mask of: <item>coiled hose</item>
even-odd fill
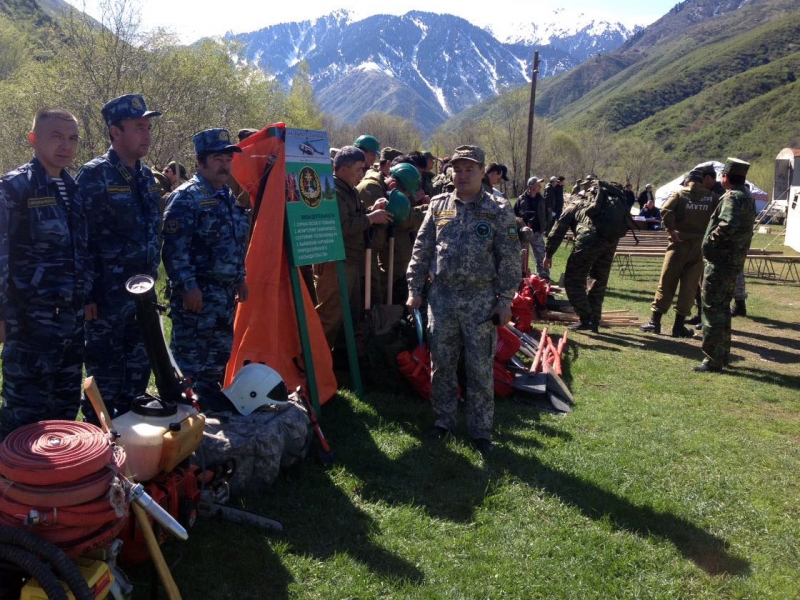
[[[58,580],[64,580],[76,600],[93,600],[94,595],[74,562],[69,559],[66,554],[54,545],[39,537],[22,529],[0,525],[0,558],[18,567],[26,573],[36,578],[50,600],[67,600],[67,595]]]

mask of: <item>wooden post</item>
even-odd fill
[[[539,54],[537,49],[534,54],[534,58],[532,74],[531,87],[530,104],[528,120],[528,127],[526,153],[525,165],[524,188],[527,180],[531,175],[532,159],[532,144],[534,117],[536,86],[539,64]]]

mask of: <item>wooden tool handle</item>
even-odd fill
[[[181,595],[164,558],[148,517],[144,509],[135,504],[131,504],[131,508],[144,537],[147,547],[169,600],[181,600]],[[113,424],[93,376],[88,376],[84,382],[84,391],[100,421],[103,431],[108,432],[113,428]],[[128,478],[132,477],[126,466],[126,474]]]

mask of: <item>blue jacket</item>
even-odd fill
[[[216,190],[198,173],[172,193],[168,200],[164,216],[162,257],[172,290],[179,292],[192,290],[198,286],[198,281],[230,284],[245,281],[245,254],[248,229],[247,210],[237,206],[228,186]]]
[[[124,292],[125,282],[133,275],[146,274],[156,278],[160,260],[158,233],[160,222],[159,204],[160,200],[160,187],[156,182],[150,169],[139,161],[134,169],[129,169],[112,148],[107,153],[88,162],[79,171],[76,178],[81,197],[85,199],[89,218],[90,252],[92,256],[95,279],[91,296],[93,301]]]
[[[69,210],[56,185],[47,173],[39,160],[34,157],[30,162],[8,173],[0,179],[0,319],[6,319],[10,309],[17,309],[31,302],[43,302],[58,308],[72,308],[82,306],[88,294],[92,278],[88,249],[87,211],[82,197],[76,193],[75,181],[64,169],[61,173],[69,199]]]

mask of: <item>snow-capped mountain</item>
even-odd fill
[[[492,33],[456,16],[413,11],[401,16],[375,15],[357,21],[348,11],[340,10],[315,20],[274,25],[251,33],[227,34],[226,38],[242,43],[241,57],[258,66],[288,87],[300,61],[305,60],[322,109],[346,121],[354,122],[367,112],[376,111],[399,115],[413,120],[428,131],[458,112],[498,94],[503,89],[529,82],[534,48],[540,50],[540,77],[553,75],[575,66],[590,56],[615,49],[634,33],[622,25],[591,21],[559,27],[557,13],[552,26],[531,23],[518,29],[501,42]]]

